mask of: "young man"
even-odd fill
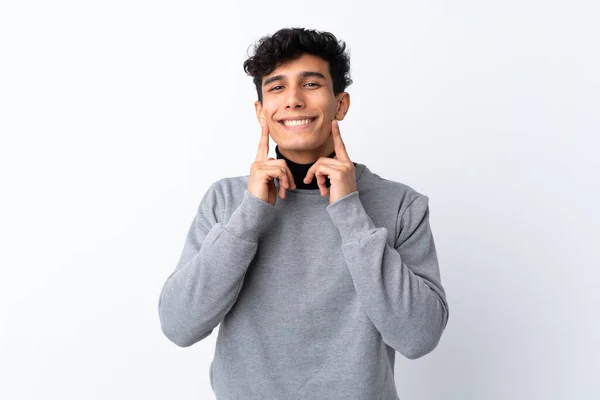
[[[187,235],[180,260],[161,290],[158,311],[164,335],[183,348],[206,338],[220,322],[214,359],[210,369],[210,384],[218,400],[261,399],[339,399],[398,400],[394,380],[395,351],[412,360],[423,356],[435,349],[448,322],[449,310],[441,280],[435,246],[429,222],[428,197],[401,183],[383,179],[358,162],[352,161],[342,140],[337,120],[343,120],[350,106],[350,95],[343,90],[351,83],[349,61],[344,45],[330,33],[299,29],[283,29],[258,41],[254,55],[244,62],[244,71],[253,76],[259,98],[254,107],[263,132],[249,175],[222,179],[213,183],[203,197]],[[277,159],[267,158],[270,135],[276,143]]]

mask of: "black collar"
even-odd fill
[[[277,145],[275,149],[277,155],[277,159],[284,159],[286,162],[293,176],[297,189],[319,189],[316,178],[314,175],[312,180],[309,184],[305,184],[303,180],[311,166],[315,163],[303,164],[299,164],[292,161],[283,156],[280,152]],[[330,188],[330,182],[327,176],[326,179],[326,187]],[[327,157],[332,158],[335,156],[335,150]]]

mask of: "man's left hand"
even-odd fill
[[[347,153],[346,149],[341,137],[338,122],[337,120],[332,120],[332,135],[334,143],[335,154],[334,158],[324,157],[320,157],[308,171],[304,181],[306,183],[311,182],[315,175],[322,196],[328,195],[328,189],[326,185],[326,176],[330,181],[330,187],[331,191],[329,201],[330,204],[357,190],[356,183],[355,168]]]

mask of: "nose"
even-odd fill
[[[299,89],[295,88],[290,88],[288,91],[288,95],[286,99],[286,109],[299,109],[304,108],[305,105],[302,93]]]

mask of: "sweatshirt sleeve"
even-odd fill
[[[415,359],[426,355],[436,347],[447,324],[449,312],[445,291],[442,285],[435,245],[429,222],[429,197],[419,194],[397,218],[394,248],[387,243],[388,233],[386,227],[376,227],[364,209],[356,191],[327,206],[328,213],[339,230],[342,238],[342,252],[352,277],[357,292],[365,311],[388,345],[409,359]]]
[[[257,250],[259,237],[270,224],[275,214],[275,207],[254,196],[246,189],[242,202],[227,221],[221,221],[221,211],[223,204],[214,182],[203,197],[188,231],[182,251],[175,269],[168,277],[161,290],[158,303],[159,318],[163,332],[167,338],[178,346],[187,347],[207,337],[234,305],[242,286],[247,269],[254,257]]]

